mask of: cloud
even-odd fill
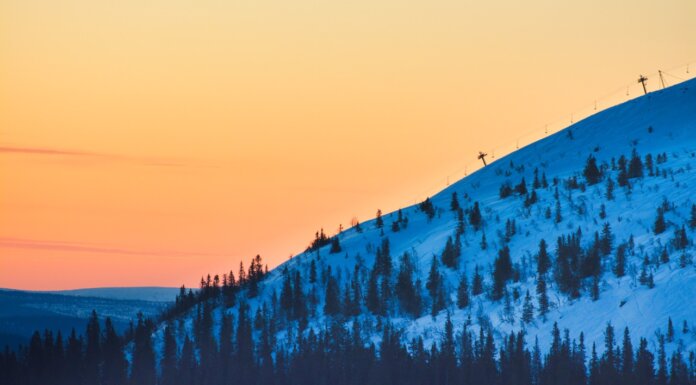
[[[116,247],[89,243],[39,240],[0,237],[0,248],[55,251],[108,254],[121,255],[144,256],[178,257],[213,256],[225,256],[225,254],[193,251],[155,250],[146,250]]]
[[[217,166],[208,165],[194,164],[190,162],[182,162],[169,159],[128,156],[123,155],[64,149],[35,147],[28,147],[0,145],[0,155],[28,155],[60,157],[71,157],[89,159],[100,161],[113,161],[131,163],[148,166],[161,167],[203,167],[210,168]]]
[[[28,154],[43,155],[52,155],[75,156],[104,157],[109,157],[104,154],[100,154],[85,152],[75,151],[44,148],[15,147],[5,146],[0,146],[0,153]]]

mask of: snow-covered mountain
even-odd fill
[[[329,239],[317,238],[322,246],[299,254],[262,277],[256,290],[247,286],[235,295],[234,301],[214,300],[213,329],[217,335],[223,314],[236,315],[243,303],[249,306],[250,313],[275,317],[277,345],[290,347],[294,335],[338,321],[348,327],[358,320],[379,341],[379,325],[387,321],[402,331],[405,340],[421,336],[426,345],[441,340],[446,317],[451,316],[456,333],[466,325],[473,331],[482,326],[494,330],[498,338],[524,328],[529,345],[538,340],[543,350],[549,347],[553,322],[576,338],[582,331],[587,346],[595,343],[601,353],[604,330],[609,322],[619,331],[628,325],[634,338],[646,337],[655,352],[659,335],[666,335],[670,318],[675,330],[673,338],[668,338],[667,350],[696,351],[696,279],[693,212],[696,188],[696,79],[631,100],[596,114],[561,131],[495,161],[430,198],[425,204],[412,206],[354,226]],[[538,253],[544,239],[552,267],[544,275],[549,303],[548,313],[540,312]],[[508,247],[513,269],[503,276],[504,285],[496,296],[493,276],[500,253]],[[415,315],[400,298],[399,273],[407,269],[413,274],[406,277],[415,290]],[[305,314],[293,316],[284,308],[288,290],[296,290],[297,277]],[[194,306],[177,316],[179,341],[193,330],[197,312]],[[579,239],[580,250],[559,258],[558,238]],[[468,305],[457,300],[462,279],[466,279]],[[155,331],[155,349],[162,351],[164,324]],[[473,295],[475,272],[483,279],[482,294]],[[566,267],[576,288],[562,287]],[[376,297],[381,310],[371,311],[368,302]],[[598,169],[586,168],[592,158]],[[482,217],[477,227],[476,205]],[[665,230],[660,229],[659,218],[664,218]],[[442,280],[432,284],[433,273]],[[354,310],[344,310],[351,302]]]

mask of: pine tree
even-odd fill
[[[445,247],[442,253],[442,261],[444,265],[450,268],[456,269],[458,265],[458,258],[457,251],[451,237],[448,237],[446,242]]]
[[[635,371],[634,369],[636,383],[648,385],[653,383],[655,375],[654,368],[654,356],[648,349],[648,343],[645,338],[641,338],[639,342],[639,347],[636,354],[635,367]]]
[[[679,229],[675,230],[675,232],[673,242],[674,248],[677,250],[682,250],[686,248],[689,244],[689,241],[686,234],[685,226],[683,226]]]
[[[656,378],[656,385],[667,385],[667,381],[668,377],[667,372],[667,364],[665,348],[665,340],[663,335],[659,336],[658,361],[658,368]]]
[[[537,271],[538,275],[544,275],[548,270],[551,266],[551,262],[547,250],[547,246],[546,242],[543,238],[539,244],[539,250],[537,254]]]
[[[341,252],[342,250],[340,243],[340,241],[338,235],[335,236],[331,238],[331,244],[330,253],[334,254],[337,253]]]
[[[468,306],[470,301],[469,294],[468,280],[467,279],[466,274],[462,274],[457,290],[457,305],[460,309]]]
[[[664,217],[664,213],[662,209],[658,208],[657,212],[657,216],[654,223],[653,230],[655,235],[658,235],[662,233],[666,230],[666,225]]]
[[[522,312],[522,321],[525,323],[529,323],[533,320],[534,316],[534,306],[532,302],[529,290],[527,290],[525,295],[523,307]]]
[[[472,294],[475,296],[480,294],[483,293],[483,278],[480,274],[479,271],[479,267],[480,266],[476,265],[472,282]]]
[[[538,309],[539,315],[545,318],[545,316],[548,312],[549,308],[549,299],[547,294],[546,281],[543,275],[538,277],[536,290],[538,301]]]
[[[555,208],[555,213],[554,222],[558,224],[559,223],[562,221],[562,217],[561,210],[560,200],[557,199],[556,201]]]
[[[673,342],[674,338],[674,333],[675,335],[673,323],[671,317],[668,317],[667,334],[667,342]]]
[[[456,191],[452,193],[452,196],[450,204],[450,210],[455,212],[459,210],[460,208],[460,206],[457,195],[457,193]]]
[[[696,229],[696,204],[693,204],[691,208],[690,220],[689,221],[689,226],[692,230]]]
[[[502,299],[507,281],[512,278],[512,262],[511,262],[509,249],[506,245],[499,252],[494,264],[493,281],[493,287],[492,298],[495,300]]]
[[[628,169],[628,178],[639,178],[643,177],[643,165],[640,157],[635,149],[632,152],[632,157],[629,164]]]
[[[435,208],[432,202],[429,198],[426,198],[425,201],[421,202],[418,206],[420,210],[426,214],[429,220],[431,220],[435,215]]]
[[[178,380],[177,367],[177,343],[174,335],[173,324],[170,320],[167,324],[164,330],[162,356],[160,364],[161,368],[161,379],[160,381],[161,385],[176,385]]]
[[[415,317],[420,315],[421,309],[420,297],[413,282],[413,268],[411,265],[409,254],[404,253],[401,258],[400,266],[395,287],[396,295],[402,309],[409,314]]]
[[[623,354],[621,366],[622,370],[622,378],[624,383],[629,384],[633,383],[633,373],[634,369],[633,352],[633,347],[631,342],[630,333],[628,327],[625,327],[624,331],[622,349]]]
[[[96,311],[93,309],[87,326],[86,333],[87,341],[85,349],[85,381],[88,383],[99,383],[100,373],[99,365],[102,360],[101,337],[100,325]]]
[[[105,385],[118,385],[125,384],[126,380],[126,375],[128,364],[124,356],[122,342],[116,332],[110,317],[107,317],[105,321],[104,333],[101,344],[103,357],[102,370],[102,379],[101,383]]]
[[[614,184],[613,179],[609,178],[607,179],[605,196],[607,200],[612,201],[614,198],[614,192],[613,194],[614,188]]]
[[[587,160],[583,173],[588,185],[593,185],[597,183],[601,180],[601,173],[596,164],[596,160],[594,156],[590,155]]]
[[[381,229],[383,226],[382,211],[379,209],[378,208],[376,215],[376,221],[375,223],[377,228]]]
[[[660,263],[666,264],[667,262],[668,264],[670,259],[667,250],[666,246],[662,251],[659,258]]]
[[[599,240],[599,248],[602,255],[605,256],[609,255],[612,249],[612,243],[613,237],[610,224],[606,221],[603,227],[601,236]]]
[[[482,218],[478,202],[474,202],[474,205],[469,214],[469,222],[474,228],[477,232],[479,230],[482,224]]]
[[[309,282],[312,284],[316,283],[317,277],[316,267],[316,263],[314,259],[312,259],[310,263]]]
[[[336,280],[333,276],[330,276],[327,282],[325,294],[325,299],[324,314],[331,316],[336,315],[340,312],[340,296],[338,284]]]
[[[280,299],[280,305],[281,309],[285,315],[289,318],[293,318],[293,312],[292,314],[294,300],[293,297],[291,274],[286,266],[283,270],[283,285],[281,290]]]
[[[133,353],[131,375],[131,384],[136,385],[156,385],[155,362],[155,357],[152,345],[151,332],[146,325],[142,313],[138,313],[138,320],[135,332]]]
[[[426,283],[426,287],[430,295],[432,302],[431,314],[435,315],[436,314],[445,307],[445,301],[442,284],[442,277],[439,272],[439,268],[437,258],[433,257],[429,274]]]
[[[614,272],[618,278],[625,276],[625,262],[626,258],[625,254],[626,252],[626,248],[625,244],[622,244],[617,247],[616,256],[616,260],[614,270]]]

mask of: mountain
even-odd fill
[[[174,304],[153,321],[141,317],[123,345],[118,338],[104,338],[88,327],[84,355],[73,340],[72,372],[63,373],[64,384],[84,375],[87,383],[106,383],[165,384],[469,384],[586,385],[625,384],[696,385],[696,270],[694,261],[696,221],[696,80],[690,80],[607,109],[496,161],[416,205],[385,214],[329,237],[321,229],[306,250],[269,272],[258,255],[246,269],[202,279],[198,292],[181,290]],[[45,351],[54,351],[52,339],[34,335],[24,362],[9,353],[0,354],[0,375],[26,365],[40,383],[46,383],[45,369],[61,359],[43,361]],[[101,342],[110,356],[92,355]]]
[[[341,302],[355,280],[363,298],[356,313],[358,319],[375,319],[375,312],[367,308],[370,282],[387,242],[390,272],[375,279],[379,286],[386,276],[391,293],[379,313],[403,333],[404,340],[422,336],[427,346],[440,339],[448,312],[458,332],[469,318],[470,328],[491,327],[498,338],[524,328],[529,345],[538,340],[543,349],[550,345],[553,322],[576,338],[583,332],[586,346],[596,343],[601,354],[606,325],[610,323],[619,331],[628,326],[635,337],[645,337],[655,349],[659,335],[665,335],[670,318],[680,331],[666,349],[696,350],[696,273],[694,266],[694,229],[696,174],[696,80],[691,80],[612,107],[502,158],[454,184],[423,203],[381,216],[382,229],[375,219],[346,230],[332,238],[318,233],[315,243],[321,247],[301,253],[264,276],[253,291],[246,289],[237,294],[235,306],[218,305],[213,313],[217,323],[222,313],[237,314],[240,301],[248,305],[252,315],[264,306],[280,316],[278,335],[281,341],[298,322],[280,311],[284,287],[299,272],[302,292],[312,310],[307,310],[307,326],[320,329],[332,319],[324,313],[328,281]],[[422,305],[416,316],[410,315],[394,293],[398,272],[409,266]],[[549,312],[539,316],[537,260],[540,240],[544,239],[552,265],[544,277],[548,288]],[[494,267],[502,249],[509,249],[511,265],[501,298],[494,299]],[[477,269],[483,279],[483,294],[470,295],[468,307],[457,307],[457,290],[464,276],[471,291],[473,275]],[[569,251],[571,290],[560,281],[558,244],[568,242],[560,247],[571,250],[577,240],[577,251]],[[426,287],[433,260],[437,260],[443,298],[431,298]],[[443,256],[448,240],[459,250],[456,264],[452,268],[444,266]],[[520,323],[527,291],[534,309],[531,322]],[[479,208],[482,223],[478,229],[470,221],[475,205]],[[666,229],[657,235],[654,226],[658,215],[664,218]],[[596,166],[595,175],[585,176],[590,157]],[[616,273],[617,253],[622,253],[622,273]],[[462,213],[450,207],[455,193]],[[439,301],[444,301],[442,308],[431,315],[431,307]],[[675,243],[683,228],[686,244]],[[313,265],[318,277],[314,283],[309,279]],[[605,239],[609,249],[594,252]],[[194,312],[183,316],[191,327]],[[353,316],[338,318],[348,326]],[[155,335],[161,340],[162,328]],[[399,263],[404,255],[408,263]]]
[[[156,317],[169,303],[161,301],[156,302],[134,299],[119,299],[69,295],[4,289],[0,289],[0,346],[16,346],[20,344],[26,344],[34,331],[47,329],[60,332],[66,337],[73,328],[80,333],[84,330],[92,310],[96,310],[103,317],[111,317],[115,327],[121,333],[128,329],[131,321],[136,320],[138,311],[149,317]],[[98,294],[102,290],[97,290],[92,293]],[[82,295],[88,292],[77,291]],[[110,294],[116,294],[108,289]],[[153,294],[148,294],[151,299]]]
[[[176,296],[179,292],[179,288],[165,287],[103,287],[99,288],[88,288],[69,290],[46,292],[70,296],[87,297],[104,298],[126,300],[148,301],[153,302],[173,302]]]

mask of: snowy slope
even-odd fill
[[[548,346],[553,322],[570,330],[573,339],[582,331],[588,346],[595,342],[601,352],[603,332],[609,321],[619,332],[629,325],[635,343],[638,337],[646,337],[655,345],[658,332],[665,333],[668,316],[673,320],[677,334],[668,349],[696,350],[696,270],[693,263],[682,268],[677,261],[681,252],[670,252],[670,263],[651,264],[648,270],[654,273],[655,288],[649,288],[636,281],[645,256],[654,261],[665,246],[669,246],[675,230],[688,222],[691,208],[696,199],[696,79],[630,101],[601,112],[494,162],[431,198],[438,214],[431,220],[415,206],[402,209],[403,215],[408,218],[408,226],[395,233],[389,228],[397,213],[384,214],[384,230],[377,229],[373,220],[361,224],[362,233],[351,228],[338,235],[342,249],[340,253],[330,254],[328,245],[316,252],[302,253],[270,272],[259,286],[259,296],[246,300],[253,314],[262,303],[269,303],[273,293],[280,294],[283,282],[282,271],[286,268],[307,272],[312,259],[320,272],[330,266],[342,289],[357,263],[364,271],[372,268],[376,250],[384,236],[389,239],[395,270],[402,253],[409,252],[415,264],[418,278],[425,283],[433,256],[441,254],[447,238],[454,235],[458,216],[449,209],[452,193],[456,192],[463,207],[470,208],[474,202],[480,202],[484,225],[478,232],[468,225],[462,237],[462,256],[457,270],[440,266],[451,301],[447,309],[459,331],[469,318],[475,329],[480,322],[489,322],[501,334],[525,328],[530,344],[537,338],[543,350]],[[603,260],[599,300],[593,301],[585,290],[580,298],[572,299],[558,291],[552,279],[548,279],[551,310],[545,320],[537,316],[531,324],[521,325],[522,298],[528,289],[535,299],[536,275],[534,258],[540,239],[545,239],[554,259],[556,238],[579,230],[583,233],[582,246],[586,247],[605,222],[611,225],[615,246],[633,236],[636,253],[627,257],[627,275],[619,279],[612,272],[614,252]],[[486,293],[473,297],[469,308],[459,309],[454,305],[457,285],[462,274],[470,278],[476,266],[480,267],[486,285],[490,288],[492,265],[499,249],[506,244],[502,238],[508,218],[516,221],[517,233],[509,242],[512,260],[520,272],[520,281],[508,284],[508,290],[517,290],[523,296],[514,301],[514,322],[503,321],[503,301],[492,301]],[[666,153],[667,161],[658,165],[662,175],[633,179],[631,190],[615,186],[613,201],[605,198],[606,183],[602,182],[583,191],[564,189],[562,180],[575,175],[583,183],[582,171],[589,154],[608,165],[623,155],[629,159],[634,148],[641,156]],[[405,331],[405,339],[421,335],[427,344],[440,339],[446,311],[432,318],[427,308],[417,320],[394,313],[389,320]],[[521,197],[499,198],[499,187],[506,182],[515,185],[524,177],[530,186],[536,169],[547,176],[550,187],[536,189],[539,201],[526,210]],[[657,236],[651,231],[657,208],[666,198],[674,207],[665,214],[668,230]],[[558,188],[563,219],[560,223],[545,217],[546,208],[555,209],[553,178],[561,180]],[[321,328],[327,321],[320,310],[309,321],[310,327]],[[226,308],[220,305],[215,311],[218,319],[222,311],[235,314],[238,307]],[[193,313],[182,319],[184,330],[191,330]],[[696,250],[692,242],[684,252],[690,259]],[[318,310],[323,308],[323,286],[320,287]],[[485,231],[488,247],[483,251],[480,244]],[[605,205],[606,219],[599,218],[600,205]],[[691,327],[688,333],[681,333],[683,320]],[[156,344],[161,347],[161,328],[156,334]],[[279,330],[278,335],[281,345],[287,330]],[[363,307],[362,320],[373,318]],[[696,234],[686,227],[690,241]],[[311,291],[312,285],[307,282],[304,291]],[[610,172],[615,182],[617,172]]]

